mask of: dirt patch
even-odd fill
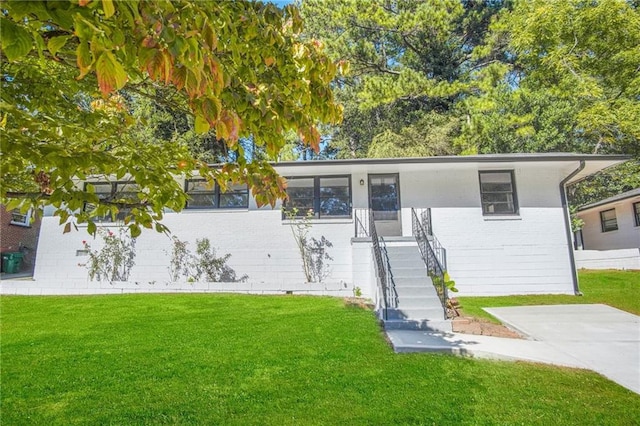
[[[354,297],[347,297],[345,298],[344,299],[345,305],[351,307],[356,307],[368,310],[372,310],[374,309],[374,305],[369,299]]]
[[[510,338],[523,339],[523,336],[511,329],[503,325],[493,323],[483,319],[472,317],[459,316],[453,319],[452,323],[453,331],[455,332],[476,335],[481,335],[506,338]]]

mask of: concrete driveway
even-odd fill
[[[605,305],[595,304],[593,305],[560,305],[494,308],[485,308],[485,310],[506,324],[536,341],[543,342],[558,352],[575,359],[578,365],[581,364],[640,394],[640,317]]]

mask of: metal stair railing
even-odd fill
[[[354,209],[354,214],[355,232],[354,234],[356,238],[365,238],[370,236],[370,229],[369,231],[370,223],[370,216],[369,209],[364,209]]]
[[[442,305],[443,309],[444,318],[447,319],[447,308],[448,292],[445,283],[445,268],[436,254],[432,246],[432,242],[438,240],[433,237],[431,242],[428,235],[414,208],[412,208],[412,230],[418,244],[422,257]],[[425,212],[422,213],[423,219],[428,219],[428,224],[427,229],[431,230],[430,219],[430,209],[427,209],[427,217],[423,216]],[[438,241],[439,250],[444,254],[444,250]],[[442,253],[440,257],[445,257]]]
[[[369,232],[372,242],[372,247],[376,269],[377,283],[382,296],[382,301],[383,319],[388,320],[388,309],[397,307],[398,299],[393,282],[390,278],[388,260],[386,253],[386,247],[384,247],[384,240],[378,237],[373,218],[373,212],[369,210],[368,220],[369,224]]]

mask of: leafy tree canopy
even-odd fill
[[[455,105],[468,88],[474,70],[484,67],[490,58],[473,56],[473,49],[482,42],[492,17],[505,6],[503,1],[448,0],[400,1],[375,0],[304,0],[301,9],[305,19],[306,34],[324,42],[332,59],[348,59],[351,71],[348,77],[337,80],[337,97],[345,106],[344,123],[335,129],[331,143],[338,157],[433,155],[456,153],[452,140],[459,133],[461,115]],[[428,133],[430,137],[426,142],[419,139]]]
[[[141,226],[166,230],[160,222],[164,208],[182,210],[187,197],[174,177],[178,173],[190,174],[194,169],[224,187],[229,181],[248,182],[259,204],[273,203],[283,195],[285,183],[264,160],[276,157],[285,143],[284,133],[292,130],[306,144],[317,150],[320,139],[316,126],[318,122],[338,123],[342,115],[329,86],[340,67],[324,54],[320,43],[301,39],[302,19],[294,5],[281,10],[271,4],[241,0],[220,2],[162,1],[118,2],[110,0],[74,0],[70,1],[3,1],[1,5],[1,68],[0,140],[2,177],[0,195],[9,208],[51,204],[63,223],[74,215],[78,223],[89,222],[88,232],[95,233],[94,217],[128,210],[125,220],[134,236],[140,233]],[[100,199],[90,184],[86,193],[75,181],[96,176],[134,181],[140,189],[136,200],[113,198]],[[213,171],[189,151],[185,138],[214,144],[220,152],[235,160]],[[246,161],[243,142],[248,138],[266,154],[259,161]],[[169,115],[147,128],[144,121],[159,111]],[[90,212],[82,210],[86,202],[98,206]],[[183,127],[172,132],[170,124]]]
[[[490,27],[486,44],[475,49],[474,55],[492,57],[495,51],[504,51],[509,60],[484,71],[480,77],[479,94],[466,100],[470,124],[458,141],[468,152],[536,152],[555,151],[627,153],[640,155],[640,37],[640,13],[632,3],[621,0],[602,0],[591,2],[576,0],[534,0],[516,2],[512,10],[503,10]]]

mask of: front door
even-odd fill
[[[369,207],[372,211],[376,231],[379,236],[402,236],[401,224],[399,182],[399,178],[398,174],[376,174],[374,175],[369,175]]]

